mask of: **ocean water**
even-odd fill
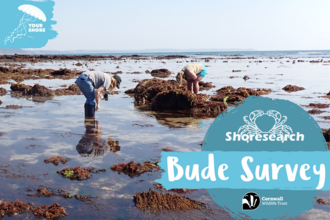
[[[294,50],[292,51],[214,51],[202,52],[204,51],[198,52],[179,52],[181,51],[173,52],[140,52],[118,53],[73,53],[67,54],[69,53],[64,53],[61,55],[100,55],[109,56],[109,55],[116,56],[129,55],[150,56],[156,56],[175,55],[198,56],[205,57],[203,56],[220,57],[236,56],[245,57],[277,57],[275,58],[282,57],[286,57],[299,58],[297,57],[306,58],[325,58],[330,57],[330,50]]]

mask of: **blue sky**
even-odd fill
[[[152,49],[210,49],[237,48],[241,49],[252,48],[258,50],[330,50],[330,0],[275,0],[271,1],[259,0],[175,0],[139,0],[124,0],[120,1],[106,0],[71,0],[67,1],[55,0],[54,13],[54,19],[58,23],[53,27],[58,33],[58,38],[49,41],[43,49],[52,50],[75,50],[79,49],[90,50],[129,50]]]

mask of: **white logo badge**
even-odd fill
[[[289,135],[293,132],[290,126],[284,124],[287,120],[287,116],[282,116],[280,112],[273,110],[269,110],[265,113],[264,111],[260,110],[256,110],[252,112],[251,112],[249,116],[244,116],[243,119],[246,123],[246,125],[241,126],[238,131],[238,133],[242,135],[245,134],[254,135],[262,133],[278,134],[282,134],[285,133]],[[256,120],[259,116],[260,117],[264,115],[267,115],[274,118],[275,122],[274,126],[268,131],[264,132],[260,130],[256,124]]]

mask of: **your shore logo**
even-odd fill
[[[326,179],[330,174],[329,150],[321,129],[316,121],[303,109],[298,105],[289,101],[262,97],[251,96],[243,100],[242,104],[221,113],[210,126],[203,141],[202,152],[162,152],[162,158],[159,166],[165,171],[157,182],[163,185],[165,189],[185,188],[192,189],[206,189],[212,199],[235,219],[290,219],[311,210],[322,190],[330,190],[330,182]]]
[[[245,194],[242,200],[242,209],[245,210],[254,210],[258,208],[260,204],[260,199],[259,195],[253,192],[248,192],[250,193]]]
[[[24,0],[12,1],[8,0],[0,1],[0,17],[3,17],[4,23],[2,30],[0,33],[0,40],[2,37],[3,43],[1,48],[40,48],[46,45],[49,40],[54,38],[57,36],[57,32],[52,29],[52,25],[56,24],[56,22],[52,20],[53,15],[52,11],[53,11],[54,2],[49,0],[41,1]]]
[[[279,141],[283,143],[286,141],[304,141],[304,135],[298,132],[294,134],[291,127],[285,124],[287,120],[287,116],[282,116],[281,113],[275,110],[269,110],[265,112],[261,110],[254,110],[248,116],[244,116],[243,119],[246,124],[239,127],[238,132],[226,132],[226,141],[243,141],[247,142],[256,141]],[[262,128],[259,128],[256,120],[261,118],[268,120],[263,124],[261,124]]]

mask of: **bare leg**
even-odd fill
[[[193,89],[195,94],[198,94],[199,90],[199,81],[200,81],[204,78],[202,77],[198,75],[197,74],[197,78],[193,81]]]
[[[193,88],[194,86],[195,88],[194,84],[194,82],[197,78],[197,77],[194,73],[190,72],[187,72],[186,75],[190,80],[187,81],[188,85],[188,90],[192,92],[193,94]],[[191,86],[193,85],[193,87]]]
[[[193,85],[192,87],[193,81],[189,80],[187,82],[187,87],[189,92],[190,90],[192,94],[193,92]]]

